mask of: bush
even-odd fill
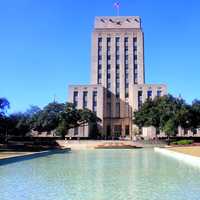
[[[186,145],[191,144],[195,141],[191,140],[180,140],[178,141],[172,142],[173,145]]]

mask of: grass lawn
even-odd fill
[[[189,147],[172,147],[168,149],[171,150],[182,153],[194,156],[196,156],[200,157],[200,146],[193,146]]]

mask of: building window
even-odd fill
[[[128,38],[127,36],[124,40],[125,44],[124,45],[125,52],[124,53],[124,66],[125,66],[124,70],[125,78],[124,76],[125,90],[125,98],[128,98],[129,94],[128,86],[129,84],[128,75],[129,77],[129,72],[128,57]]]
[[[128,136],[129,134],[129,125],[126,125],[125,128],[125,135]]]
[[[134,73],[134,84],[138,84],[138,74],[136,73]]]
[[[107,55],[111,55],[111,49],[108,45],[107,50]]]
[[[96,114],[97,110],[97,91],[93,91],[93,112],[95,112]]]
[[[124,43],[125,47],[128,47],[128,37],[125,37],[124,39]]]
[[[106,131],[107,129],[106,134],[107,136],[111,136],[111,126],[109,125],[107,125]]]
[[[98,68],[97,72],[98,71],[97,78],[98,80],[97,79],[98,84],[101,84],[101,76],[102,62],[102,38],[98,38]]]
[[[134,73],[137,74],[138,72],[138,70],[136,69],[134,69]]]
[[[101,71],[98,71],[98,84],[101,84],[102,76]]]
[[[107,39],[107,47],[110,47],[111,45],[111,38],[109,36]]]
[[[149,90],[147,92],[147,99],[152,99],[152,92],[153,91]]]
[[[107,105],[107,117],[111,117],[111,102],[108,102]]]
[[[134,49],[137,49],[137,38],[135,36],[133,39],[133,45]]]
[[[129,96],[129,94],[128,89],[125,89],[125,98],[128,98]]]
[[[120,103],[116,103],[116,117],[120,117]]]
[[[142,105],[142,91],[138,91],[138,108],[140,109]]]
[[[107,98],[111,98],[111,91],[108,90],[107,93]]]
[[[79,131],[78,127],[75,127],[74,130],[74,135],[78,135],[78,129]]]
[[[98,38],[98,47],[101,47],[102,45],[102,38],[100,38],[102,37]]]
[[[121,131],[122,129],[121,125],[115,125],[114,128],[114,134],[117,138],[118,137],[121,135]]]
[[[120,60],[116,60],[116,65],[120,65]]]
[[[120,38],[118,37],[116,37],[116,46],[119,47],[120,45]]]
[[[88,93],[89,92],[85,91],[83,93],[83,108],[87,108],[87,101]]]
[[[157,90],[157,95],[158,97],[162,96],[162,91],[161,90]]]
[[[78,91],[74,91],[73,98],[73,102],[75,107],[79,106],[78,105]]]
[[[116,56],[115,54],[116,60],[116,67],[115,65],[116,70],[115,74],[116,80],[115,78],[116,88],[115,90],[116,98],[119,98],[120,94],[120,88],[119,90],[120,86],[120,78],[119,80],[120,76],[120,43],[119,45],[120,41],[120,38],[118,37],[117,36],[115,40],[116,46]]]

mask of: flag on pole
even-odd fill
[[[117,16],[119,16],[119,13],[120,5],[119,1],[114,3],[114,7],[116,8],[117,12]]]
[[[119,9],[120,5],[120,3],[119,2],[115,2],[114,5],[115,8]]]

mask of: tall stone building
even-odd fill
[[[134,125],[132,121],[133,117],[133,111],[138,109],[147,98],[153,98],[156,96],[161,96],[167,94],[167,87],[163,84],[145,84],[144,51],[144,35],[142,30],[140,17],[136,16],[119,16],[115,17],[96,17],[92,37],[91,68],[91,85],[73,85],[69,86],[69,102],[74,103],[77,108],[88,108],[95,112],[102,120],[99,129],[102,135],[111,136],[125,136],[130,137],[134,134],[133,129]],[[69,136],[88,137],[91,130],[90,130],[89,126],[84,126],[69,131]]]

